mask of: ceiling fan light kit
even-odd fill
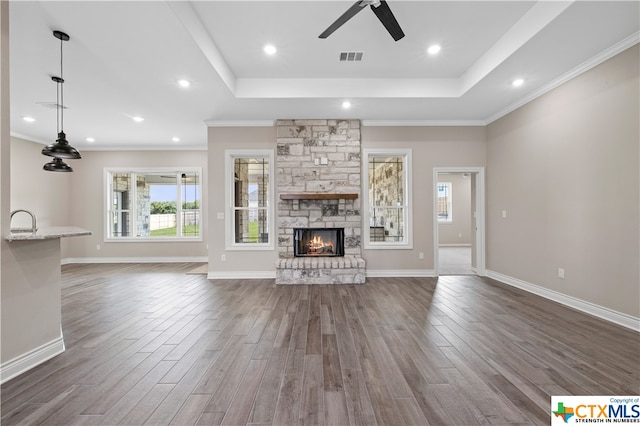
[[[56,83],[57,91],[56,107],[57,115],[57,129],[58,137],[55,143],[45,146],[40,153],[47,156],[54,157],[54,160],[44,165],[43,168],[46,171],[71,172],[74,170],[61,159],[77,159],[81,158],[79,151],[70,145],[66,138],[63,128],[64,101],[63,90],[64,79],[63,78],[63,68],[62,41],[67,41],[71,38],[65,33],[57,30],[53,32],[54,37],[60,40],[60,77],[54,76],[50,78]]]
[[[402,39],[405,35],[388,5],[385,0],[358,0],[323,32],[318,37],[324,39],[329,36],[367,6],[369,6],[376,16],[384,26],[395,41]]]

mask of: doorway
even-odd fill
[[[435,275],[485,275],[484,182],[484,168],[457,168],[443,167],[434,169],[433,173],[434,185],[433,191],[434,221],[434,267]]]

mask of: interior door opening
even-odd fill
[[[434,168],[434,266],[436,275],[485,275],[484,251],[484,168]]]

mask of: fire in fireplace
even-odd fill
[[[296,257],[319,256],[344,256],[344,228],[296,228],[294,231],[294,254]]]

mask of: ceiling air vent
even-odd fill
[[[363,56],[363,52],[341,52],[340,55],[340,61],[343,62],[357,62],[361,61]]]

